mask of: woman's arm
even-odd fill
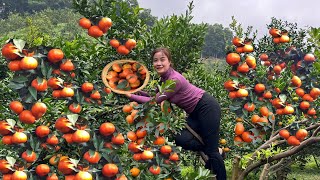
[[[153,98],[151,97],[144,96],[133,94],[126,94],[126,95],[131,101],[135,101],[139,103],[145,103],[151,100]]]

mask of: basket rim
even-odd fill
[[[150,74],[148,69],[147,69],[145,65],[138,61],[130,59],[118,59],[120,60],[115,60],[107,64],[103,69],[101,75],[102,80],[106,87],[110,88],[114,93],[121,94],[129,94],[137,92],[143,89],[148,83],[150,78]],[[131,90],[126,91],[112,88],[109,84],[107,78],[106,80],[106,76],[109,70],[114,63],[125,63],[128,62],[134,62],[138,63],[146,69],[146,77],[142,85],[138,88]]]

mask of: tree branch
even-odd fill
[[[247,176],[247,174],[256,168],[264,164],[273,162],[273,161],[281,159],[292,155],[300,151],[305,147],[308,145],[318,142],[320,142],[320,137],[310,137],[310,138],[302,142],[300,145],[288,150],[284,152],[271,157],[266,159],[263,159],[248,166],[241,174],[238,179],[240,180],[245,179],[243,178]]]

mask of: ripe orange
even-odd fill
[[[11,145],[12,143],[12,135],[4,135],[1,140],[2,140],[2,143],[6,145]]]
[[[113,144],[120,145],[124,144],[124,140],[125,141],[123,134],[122,136],[122,133],[117,134],[116,136],[112,136],[112,139],[111,140]]]
[[[234,65],[240,62],[241,59],[239,54],[235,53],[229,53],[226,57],[226,62],[230,65]]]
[[[134,167],[130,169],[130,173],[132,177],[137,177],[140,173],[140,169],[136,167]]]
[[[256,114],[254,114],[253,116],[252,114],[251,121],[254,125],[255,124],[258,122],[259,122],[260,116]]]
[[[89,152],[91,151],[87,151],[83,156],[83,158],[89,162],[89,163],[94,164],[98,163],[101,157],[100,153],[95,151]]]
[[[128,131],[127,134],[127,138],[132,141],[136,141],[137,139],[137,137],[134,131]]]
[[[50,170],[50,167],[46,164],[39,164],[36,168],[36,174],[42,177],[43,176],[47,176],[45,175],[49,174]]]
[[[259,111],[261,115],[267,117],[269,113],[269,109],[265,106],[262,106]]]
[[[290,136],[290,134],[288,130],[284,129],[280,130],[279,133],[280,137],[285,138],[283,139],[288,139]]]
[[[261,53],[259,57],[261,61],[267,61],[268,59],[268,55],[266,53],[262,53],[262,55]]]
[[[130,50],[134,48],[135,48],[136,45],[136,41],[133,39],[128,39],[125,43],[125,47]]]
[[[270,35],[273,37],[280,37],[281,35],[281,31],[280,30],[275,28],[271,28],[269,31]]]
[[[313,99],[317,99],[320,94],[320,89],[318,88],[313,87],[310,91],[309,93],[310,95]]]
[[[114,133],[115,131],[115,127],[112,123],[108,122],[104,122],[106,123],[101,124],[99,128],[100,135],[101,134],[104,136],[108,136]]]
[[[84,82],[81,86],[81,90],[86,93],[91,92],[94,88],[93,84],[89,82]]]
[[[111,39],[109,43],[113,48],[118,48],[120,46],[120,42],[116,39]]]
[[[147,135],[147,131],[146,130],[138,129],[136,132],[136,134],[138,138],[142,138],[146,136]]]
[[[299,106],[302,110],[306,110],[309,109],[310,105],[311,104],[307,101],[302,101]]]
[[[75,68],[75,67],[71,60],[69,59],[68,59],[64,61],[60,64],[60,69],[67,72],[73,71]]]
[[[59,142],[59,140],[56,135],[49,135],[51,136],[47,137],[46,142],[51,145],[57,145]]]
[[[84,17],[79,20],[79,24],[82,28],[87,29],[89,29],[91,26],[91,21],[88,19]]]
[[[20,71],[21,69],[20,64],[20,60],[12,60],[14,61],[10,61],[8,64],[8,67],[10,71]]]
[[[64,58],[64,54],[62,50],[60,49],[52,49],[48,52],[47,56],[48,60],[53,63],[56,63],[60,61]]]
[[[253,138],[252,140],[252,137],[249,137],[253,135],[248,131],[246,131],[242,133],[241,136],[243,140],[243,141],[248,143],[252,142]]]
[[[235,36],[232,40],[233,45],[238,46],[236,47],[240,47],[244,46],[244,42],[242,38],[236,37]]]
[[[73,142],[77,143],[81,143],[88,142],[90,139],[90,135],[87,131],[83,130],[78,130],[80,129],[76,130],[73,134],[72,139]]]
[[[141,159],[145,160],[149,160],[153,159],[154,155],[152,151],[148,150],[144,150],[141,155]]]
[[[170,154],[169,159],[172,161],[178,161],[179,159],[179,155],[178,154],[174,152],[175,153]]]
[[[46,104],[45,104],[41,102],[36,102],[36,103],[32,105],[31,112],[34,116],[37,120],[38,119],[43,116],[46,112],[47,111],[47,107]]]
[[[16,171],[12,174],[11,179],[12,180],[27,180],[28,178],[27,174],[25,172],[21,171]]]
[[[290,41],[290,39],[288,35],[281,35],[280,39],[278,40],[282,43],[286,43]]]
[[[244,105],[244,109],[245,109],[249,112],[250,112],[254,111],[255,107],[254,103],[247,103]]]
[[[47,84],[50,88],[55,89],[59,89],[61,87],[61,83],[58,78],[52,77],[49,79],[48,78]]]
[[[172,150],[171,146],[167,145],[165,145],[160,148],[160,152],[163,154],[169,154],[173,151]]]
[[[41,79],[41,81],[38,81],[38,78],[34,79],[31,83],[31,86],[35,88],[36,90],[41,92],[46,91],[48,87],[47,84],[47,80],[45,79]]]
[[[248,72],[249,72],[250,68],[249,70],[249,67],[246,62],[241,64],[237,67],[237,71],[244,74]]]
[[[63,133],[69,133],[67,132],[71,131],[72,124],[68,119],[64,117],[61,117],[57,119],[55,123],[55,128]]]
[[[12,101],[11,103],[10,101],[9,107],[11,110],[17,114],[20,114],[23,110],[24,108],[21,102],[17,101]]]
[[[60,93],[61,97],[73,97],[74,95],[74,90],[72,88],[68,87],[64,87],[61,91]]]
[[[291,80],[292,85],[296,87],[300,87],[302,85],[302,81],[301,80],[298,76],[293,76]]]
[[[304,60],[307,62],[314,62],[315,60],[315,56],[313,54],[309,53],[304,56]]]
[[[95,91],[91,94],[90,95],[91,98],[95,100],[97,100],[101,99],[101,95],[100,95],[99,91],[95,90],[97,91]]]
[[[27,57],[27,56],[23,58],[20,62],[20,64],[19,64],[21,69],[24,70],[29,70],[36,69],[38,65],[38,61],[35,58],[31,57]]]
[[[256,67],[256,59],[252,56],[248,55],[245,60],[246,63],[250,68],[255,69]]]
[[[248,53],[253,52],[254,48],[253,49],[253,45],[249,44],[245,44],[243,47],[243,52],[247,52]]]
[[[49,127],[44,125],[41,125],[37,127],[35,131],[35,132],[38,137],[42,137],[41,138],[46,136],[49,135],[50,131]]]
[[[21,156],[25,161],[29,163],[33,163],[37,158],[37,154],[36,153],[32,151],[28,152],[29,151],[24,151]]]
[[[71,112],[76,113],[74,114],[80,113],[82,108],[80,104],[76,104],[72,103],[73,104],[70,104],[68,108]]]
[[[17,59],[19,57],[16,53],[20,52],[19,51],[16,47],[16,46],[11,43],[9,43],[5,44],[2,48],[1,53],[2,51],[2,56],[3,56],[11,60]]]
[[[27,142],[27,135],[25,133],[21,132],[15,132],[12,136],[12,143],[18,144]]]
[[[103,34],[104,33],[98,26],[94,25],[95,26],[91,26],[88,30],[88,35],[95,38],[101,37]]]
[[[238,98],[247,97],[249,94],[247,90],[245,89],[243,89],[241,88],[237,90],[236,95]]]
[[[118,172],[118,168],[117,165],[110,163],[104,165],[102,170],[102,174],[107,177],[111,177],[115,176]]]
[[[275,65],[273,69],[274,73],[278,75],[281,73],[282,67],[281,69],[280,65]]]
[[[290,114],[294,113],[294,108],[291,106],[285,106],[284,110],[283,108],[283,113],[286,114]]]
[[[295,136],[296,136],[298,140],[303,141],[308,135],[308,131],[304,129],[300,129],[296,132]]]
[[[31,124],[35,123],[36,118],[32,113],[30,110],[23,110],[19,115],[19,120],[24,123],[27,124]]]
[[[124,45],[120,45],[117,49],[117,52],[121,55],[128,55],[130,51],[129,52],[129,48],[128,50]]]
[[[74,176],[73,180],[92,180],[93,178],[91,174],[89,172],[81,170],[82,171],[80,171]]]
[[[162,145],[166,143],[164,142],[166,142],[164,137],[162,136],[158,136],[154,142],[152,143],[155,145]]]
[[[264,92],[265,88],[265,85],[260,83],[259,83],[257,84],[256,84],[254,88],[255,92],[260,93]]]
[[[239,122],[237,123],[236,123],[234,131],[236,135],[241,135],[245,130],[243,123]]]
[[[300,141],[294,136],[290,136],[287,140],[287,142],[289,145],[296,146],[300,145]]]
[[[269,91],[263,93],[263,97],[266,99],[271,99],[272,97],[272,93]]]
[[[161,171],[161,170],[160,166],[153,166],[155,165],[151,166],[150,165],[149,170],[150,172],[155,175],[159,175]]]
[[[112,21],[111,19],[107,17],[103,17],[103,19],[102,17],[98,23],[98,27],[105,33],[112,25]]]

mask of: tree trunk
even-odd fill
[[[268,163],[266,164],[265,164],[263,169],[260,175],[260,176],[259,180],[268,180],[268,176],[270,164]]]
[[[232,176],[232,180],[237,180],[240,173],[242,173],[239,171],[241,171],[239,166],[240,162],[240,158],[241,160],[240,156],[235,156],[234,160],[233,161]]]

